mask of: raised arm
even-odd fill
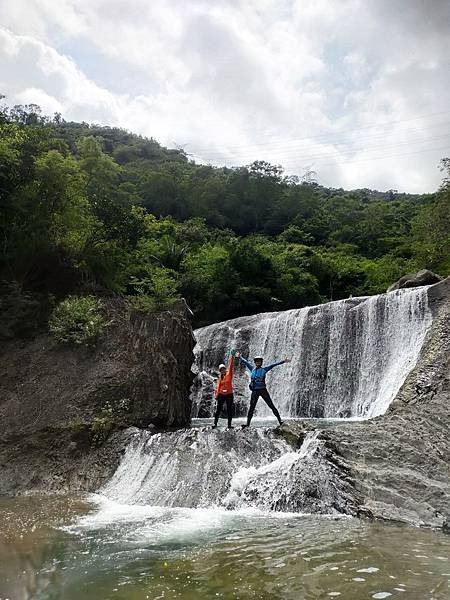
[[[230,355],[229,361],[228,372],[231,377],[233,376],[234,364],[234,359],[233,355]]]
[[[285,362],[289,362],[289,359],[285,359],[285,360],[280,361],[264,367],[265,371],[267,372],[274,368],[275,367],[287,363]]]
[[[248,360],[241,356],[240,355],[239,359],[242,364],[243,364],[251,371],[253,370],[253,366]]]

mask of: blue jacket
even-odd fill
[[[251,372],[251,380],[250,389],[255,390],[261,389],[265,389],[266,387],[265,379],[266,373],[275,367],[285,363],[285,360],[277,362],[267,366],[258,368],[252,365],[246,358],[240,357],[240,362],[246,366]]]

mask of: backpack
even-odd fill
[[[265,381],[266,373],[263,373],[265,374],[261,377],[258,376],[257,378],[252,377],[249,385],[249,389],[252,391],[253,391],[258,388],[255,387],[256,381],[257,379],[258,381],[258,383],[262,383],[265,387]]]

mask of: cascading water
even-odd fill
[[[218,431],[202,428],[196,428],[160,434],[139,433],[128,447],[119,467],[110,481],[99,491],[109,499],[127,504],[167,507],[241,509],[273,510],[287,512],[333,513],[340,504],[339,482],[333,477],[332,468],[321,455],[322,445],[317,431],[308,432],[301,446],[297,451],[271,429],[251,429],[243,432],[239,429],[232,431]]]
[[[273,370],[269,379],[274,398],[284,416],[331,417],[347,416],[370,417],[384,413],[416,361],[432,319],[427,302],[427,288],[391,292],[377,296],[344,300],[304,309],[245,317],[209,326],[197,331],[196,366],[198,374],[192,392],[196,414],[210,415],[214,367],[224,360],[231,348],[241,348],[246,354],[264,353],[267,363],[290,355],[293,361]],[[259,428],[223,430],[197,427],[190,429],[154,434],[148,431],[137,431],[112,479],[99,491],[108,500],[130,505],[188,509],[237,510],[255,510],[306,513],[352,513],[353,509],[347,493],[347,483],[329,456],[324,439],[317,430],[304,434],[300,426],[301,447],[296,449],[271,428]],[[235,378],[235,388],[244,413],[249,394],[246,375],[238,371]],[[264,416],[266,407],[261,403],[258,411]]]
[[[215,370],[232,348],[239,348],[247,355],[263,354],[267,363],[291,356],[292,362],[270,371],[268,379],[274,400],[284,417],[309,417],[328,418],[349,417],[368,418],[383,414],[389,406],[408,374],[415,365],[432,320],[427,301],[427,287],[397,291],[370,297],[353,298],[306,308],[244,317],[208,326],[196,331],[196,369],[198,374],[192,390],[193,416],[212,416],[213,385]],[[235,376],[235,394],[238,412],[245,414],[249,396],[248,381],[243,369]],[[255,414],[263,417],[271,412],[261,400]]]

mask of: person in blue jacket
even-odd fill
[[[247,423],[243,427],[249,427],[259,397],[262,397],[277,419],[280,425],[283,424],[280,415],[271,398],[266,386],[266,374],[272,369],[277,366],[290,362],[290,359],[286,359],[267,366],[263,366],[263,357],[259,356],[254,356],[254,366],[246,359],[238,353],[236,355],[239,359],[241,363],[245,365],[251,372],[251,379],[250,386],[251,394],[250,405],[247,417]]]

